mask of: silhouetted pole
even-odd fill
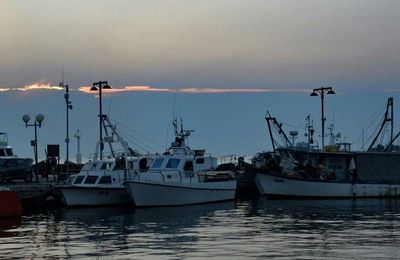
[[[41,114],[39,114],[37,115],[33,124],[28,124],[30,117],[29,115],[25,114],[22,118],[22,119],[25,123],[26,128],[29,126],[33,126],[34,128],[34,139],[33,143],[34,149],[35,163],[36,167],[38,163],[38,144],[37,131],[37,127],[41,127],[41,123],[43,122],[44,118],[45,117]],[[38,173],[36,172],[35,174],[38,182]]]
[[[99,126],[100,140],[99,138],[100,146],[100,160],[102,160],[102,152],[104,148],[102,132],[103,118],[104,120],[105,115],[102,114],[102,89],[111,89],[111,87],[109,86],[107,81],[100,81],[94,83],[90,90],[93,91],[98,91],[99,93]]]
[[[59,86],[63,88],[65,87],[65,91],[66,91],[64,95],[66,106],[66,137],[65,141],[66,145],[66,171],[68,174],[69,168],[69,141],[70,143],[69,134],[69,110],[73,108],[73,107],[70,100],[69,102],[69,88],[68,84],[64,85],[64,82],[61,82]]]
[[[326,118],[324,116],[324,98],[325,94],[331,95],[332,94],[337,94],[333,91],[332,87],[321,87],[323,88],[319,88],[313,89],[313,92],[309,95],[312,96],[318,96],[318,94],[321,98],[321,118],[322,136],[322,150],[324,149],[324,145],[325,129],[325,122]]]

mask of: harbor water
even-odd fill
[[[280,259],[400,259],[400,200],[369,199],[347,200],[269,200],[263,197],[226,202],[191,206],[135,209],[131,207],[113,207],[82,209],[58,209],[25,213],[20,219],[10,219],[0,220],[0,259],[20,258],[25,259],[47,258],[51,259],[80,258],[117,259],[263,259],[271,258]]]

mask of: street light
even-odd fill
[[[26,128],[29,126],[33,126],[35,131],[35,138],[33,142],[31,142],[31,145],[34,146],[35,164],[39,163],[38,162],[38,151],[37,132],[37,127],[39,127],[40,128],[42,123],[44,119],[44,115],[40,114],[37,115],[33,124],[28,124],[30,117],[29,115],[25,114],[22,118],[22,119],[25,123]]]
[[[326,120],[324,116],[324,96],[325,94],[329,95],[336,94],[333,90],[332,87],[321,87],[323,88],[319,88],[313,89],[313,92],[309,95],[312,96],[318,96],[318,94],[321,98],[321,118],[322,136],[322,150],[324,149],[324,145],[325,129],[325,120]]]
[[[99,139],[100,145],[100,160],[102,160],[102,152],[104,148],[103,142],[102,129],[103,121],[106,116],[102,114],[102,89],[111,89],[111,87],[109,86],[107,81],[98,81],[100,82],[95,82],[91,88],[90,91],[98,91],[99,93],[99,123],[100,141]]]

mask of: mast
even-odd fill
[[[271,121],[276,131],[282,140],[283,141],[285,142],[286,146],[290,147],[294,146],[293,145],[288,137],[282,128],[282,124],[277,121],[275,117],[271,117],[271,116],[268,110],[265,119],[267,122],[270,134],[270,136],[274,151],[275,151],[275,143],[276,143],[272,133],[271,128],[270,121]]]
[[[382,123],[380,128],[377,134],[373,140],[367,151],[371,151],[371,150],[375,144],[387,122],[391,122],[391,133],[390,142],[392,142],[393,138],[393,97],[389,97],[391,98],[388,98],[386,109]]]
[[[270,121],[272,118],[270,115],[269,111],[267,111],[268,118],[267,115],[265,118],[267,122],[270,138],[272,145],[274,153],[276,151],[275,147],[275,143],[273,138],[272,131],[270,123]]]

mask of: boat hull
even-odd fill
[[[203,183],[161,183],[137,181],[128,181],[124,183],[124,185],[129,193],[131,200],[133,200],[136,206],[140,207],[161,206],[172,206],[181,205],[198,204],[230,200],[234,200],[236,189],[236,181],[220,182],[211,183],[207,182]]]
[[[115,188],[85,187],[79,187],[69,186],[67,187],[58,187],[57,189],[61,192],[63,199],[64,204],[71,207],[76,206],[94,206],[113,205],[117,205],[126,204],[130,202],[128,193],[123,187],[119,188]]]
[[[16,191],[14,191],[6,189],[0,187],[0,218],[11,217],[20,216],[22,213],[22,205],[19,197]]]
[[[344,198],[367,197],[397,197],[400,193],[400,185],[385,184],[349,183],[318,181],[291,178],[265,173],[258,173],[256,176],[256,184],[259,190],[260,194],[275,197],[296,197],[319,198]]]

